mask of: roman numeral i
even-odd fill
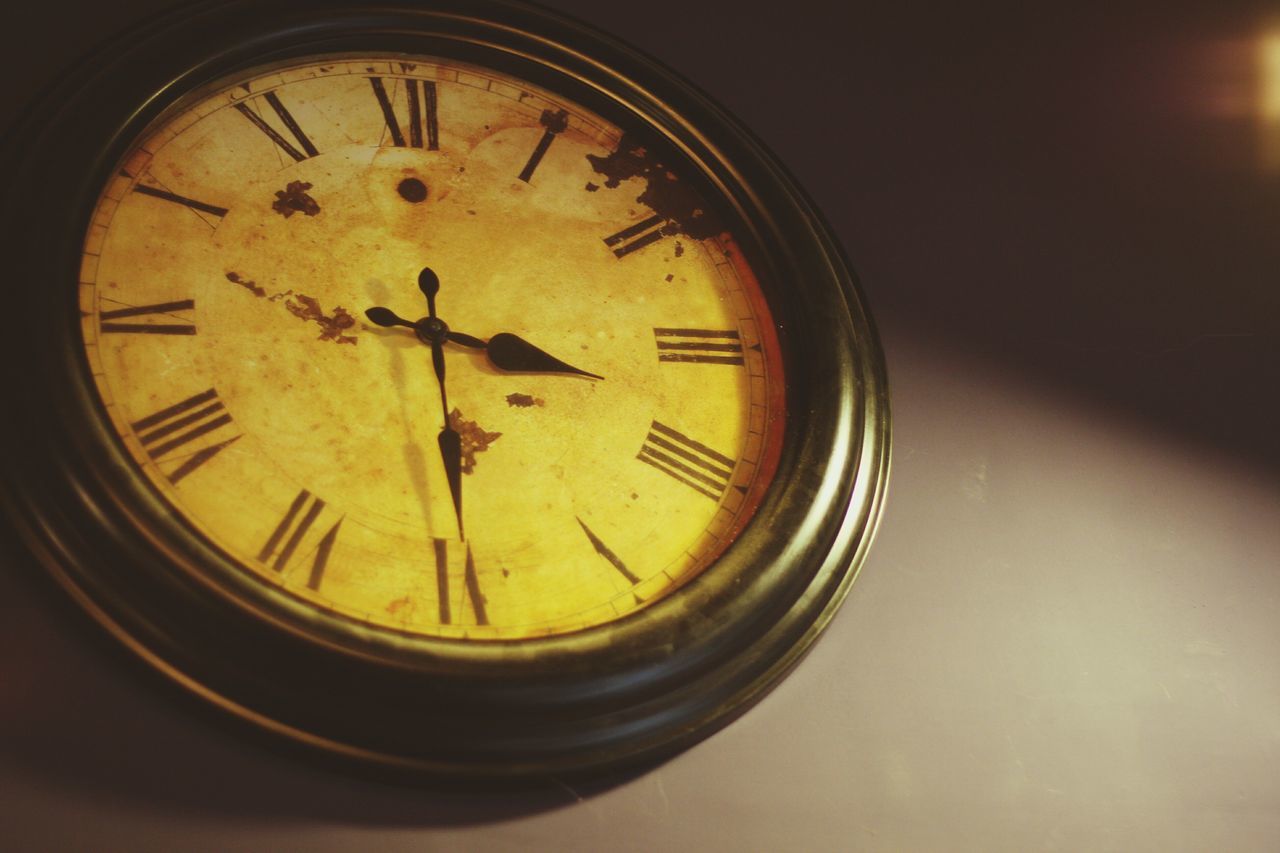
[[[540,119],[540,123],[545,129],[543,134],[526,164],[519,175],[519,180],[529,184],[535,171],[546,154],[557,135],[567,130],[569,123],[568,112],[562,109],[558,111],[544,110]]]

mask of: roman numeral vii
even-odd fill
[[[269,564],[273,570],[280,572],[285,569],[325,507],[325,502],[313,496],[305,489],[300,491],[258,555],[258,561]],[[307,586],[315,591],[319,588],[343,519],[339,518],[316,545],[308,578]]]

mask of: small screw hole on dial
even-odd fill
[[[400,196],[407,201],[415,204],[423,201],[427,198],[428,192],[427,186],[420,180],[416,178],[407,178],[400,182],[398,189]]]

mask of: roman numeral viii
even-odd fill
[[[637,457],[641,461],[661,471],[679,482],[716,501],[721,498],[731,479],[734,460],[657,421],[653,421],[648,435]]]
[[[408,79],[404,81],[407,95],[409,119],[408,126],[408,147],[423,148],[430,150],[439,150],[439,142],[437,89],[435,82]],[[406,147],[406,140],[390,96],[381,77],[370,77],[370,82],[395,146]]]
[[[674,328],[654,328],[659,361],[674,363],[694,363],[736,365],[744,365],[743,350],[737,330],[717,330]]]
[[[167,476],[175,485],[241,437],[237,435],[213,444],[198,441],[229,426],[233,422],[213,388],[131,423],[132,428],[149,456],[156,462],[180,449],[199,444],[204,445],[190,455]]]
[[[262,98],[271,108],[297,144],[296,146],[275,129],[260,115],[244,103],[236,103],[235,108],[282,150],[296,161],[301,161],[319,154],[318,150],[302,129],[275,92],[268,92]]]
[[[285,569],[325,507],[325,501],[314,497],[305,489],[300,491],[258,555],[258,561],[269,564],[278,573]],[[318,590],[340,528],[344,518],[339,518],[315,547],[307,584],[312,590]]]

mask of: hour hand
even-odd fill
[[[451,329],[433,317],[414,322],[403,319],[387,308],[375,307],[366,311],[366,316],[377,325],[384,327],[402,326],[414,329],[420,338],[436,347],[446,341],[466,347],[484,350],[489,361],[495,368],[505,372],[536,373],[557,373],[583,376],[595,379],[604,379],[600,375],[579,369],[560,360],[516,335],[509,333],[499,333],[486,341]]]
[[[560,360],[516,335],[508,333],[496,334],[485,343],[473,337],[450,332],[450,341],[474,348],[484,348],[488,359],[493,366],[506,372],[556,373],[579,375],[602,380],[602,376],[579,369]]]

